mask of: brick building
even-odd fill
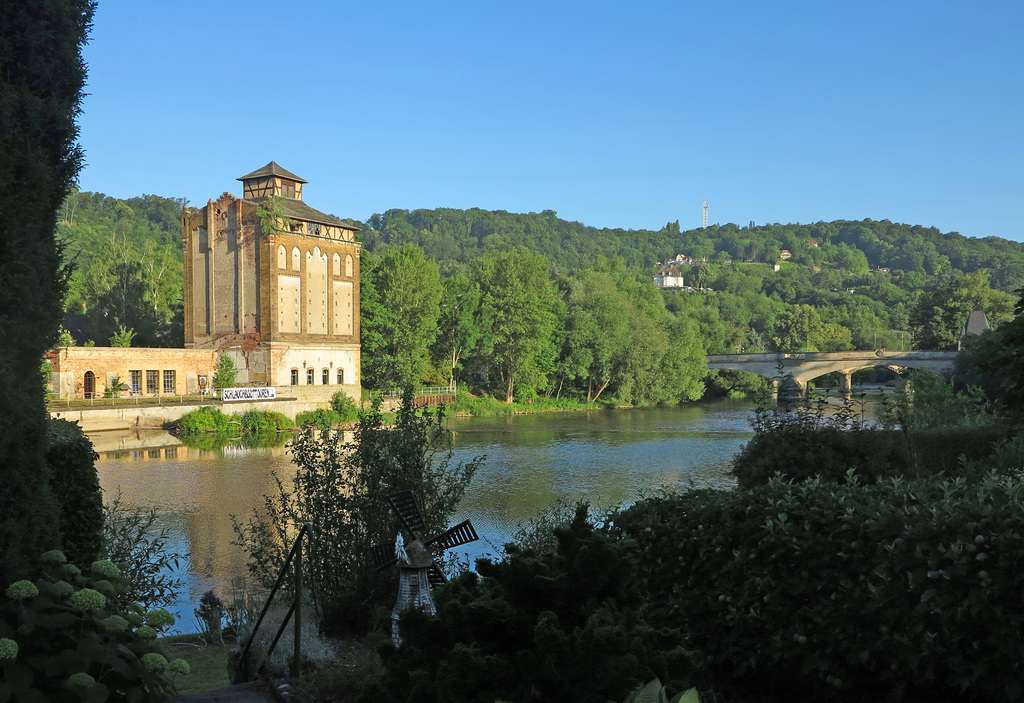
[[[354,240],[358,228],[308,206],[302,198],[306,181],[272,162],[238,179],[243,183],[243,198],[226,193],[199,209],[183,208],[185,348],[212,349],[232,355],[239,370],[238,385],[293,386],[290,392],[308,399],[327,398],[341,388],[354,398],[360,398],[359,243]]]
[[[213,350],[197,350],[153,348],[79,347],[58,348],[49,358],[52,366],[51,391],[59,398],[100,398],[116,387],[121,396],[138,395],[163,396],[193,395],[209,389],[217,364],[217,352]]]

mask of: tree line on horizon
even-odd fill
[[[699,396],[706,370],[700,362],[704,354],[767,351],[839,351],[849,349],[956,349],[960,328],[971,310],[984,310],[994,327],[1012,317],[1015,290],[1024,286],[1024,244],[996,237],[977,239],[922,226],[872,220],[738,226],[733,224],[683,231],[675,221],[658,230],[599,229],[560,219],[553,210],[529,214],[440,208],[428,210],[390,210],[357,224],[364,249],[362,285],[363,384],[373,389],[458,380],[502,396],[528,398],[537,393],[593,400],[613,396],[626,403],[683,400]],[[72,192],[58,213],[58,233],[76,264],[65,306],[66,312],[87,315],[89,334],[100,345],[121,326],[136,330],[139,346],[179,346],[182,340],[180,211],[185,200],[148,195],[121,201],[99,193]],[[681,253],[698,263],[680,268],[688,283],[707,291],[658,290],[651,281],[658,263]]]

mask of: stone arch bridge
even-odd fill
[[[805,394],[808,382],[827,373],[838,372],[840,377],[840,393],[849,393],[851,389],[851,375],[857,370],[874,367],[883,367],[893,369],[914,368],[939,373],[953,369],[957,351],[897,351],[878,350],[874,351],[854,351],[827,353],[813,352],[795,353],[728,354],[708,355],[708,368],[747,371],[779,382],[779,396],[789,398]]]

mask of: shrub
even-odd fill
[[[340,418],[339,422],[352,422],[358,420],[359,414],[359,407],[355,400],[342,390],[338,390],[332,397],[331,404],[331,409],[338,414]]]
[[[880,691],[895,692],[893,700],[906,690],[965,691],[974,700],[1011,701],[1021,698],[1024,614],[1019,605],[1024,575],[1017,567],[1024,557],[1024,516],[1021,485],[1015,478],[991,474],[974,482],[933,477],[911,481],[892,479],[870,486],[809,481],[795,484],[777,480],[748,491],[702,491],[641,501],[615,518],[616,527],[641,550],[637,574],[650,594],[650,618],[688,634],[687,644],[705,657],[711,674],[756,677],[760,683],[794,681],[831,688],[855,688],[877,699]]]
[[[255,672],[264,663],[272,676],[287,676],[289,671],[289,663],[294,657],[294,616],[289,621],[283,636],[279,639],[269,657],[264,660],[276,634],[289,611],[290,603],[278,597],[271,605],[259,629],[256,633],[250,653],[250,671]],[[322,664],[333,659],[336,655],[329,642],[322,637],[313,606],[305,605],[300,633],[303,669],[311,663]],[[250,623],[241,628],[239,632],[239,642],[247,642],[252,633]]]
[[[41,562],[41,576],[33,582],[19,582],[20,590],[0,603],[0,695],[19,701],[167,701],[174,690],[170,675],[175,670],[185,670],[180,664],[169,663],[152,641],[139,633],[148,627],[155,630],[168,626],[167,620],[145,612],[140,606],[121,606],[129,584],[108,562],[97,562],[89,570],[79,570],[54,558]],[[27,583],[32,589],[21,587],[20,583]]]
[[[138,603],[148,610],[172,604],[182,586],[182,580],[174,576],[185,556],[170,549],[171,536],[166,528],[159,526],[155,509],[149,508],[140,508],[124,505],[119,492],[111,502],[103,506],[103,557],[116,565],[128,585],[123,597],[124,603]]]
[[[226,353],[219,353],[218,358],[217,367],[214,374],[212,382],[214,388],[219,390],[234,387],[236,382],[238,370],[231,356]]]
[[[279,478],[277,496],[265,496],[261,510],[244,523],[235,519],[236,542],[249,554],[249,571],[267,588],[272,584],[292,544],[293,535],[302,524],[309,521],[315,529],[314,546],[304,557],[325,625],[331,629],[366,628],[374,603],[394,601],[393,574],[378,573],[373,566],[372,547],[393,540],[400,526],[386,499],[387,494],[409,488],[417,494],[426,524],[426,534],[436,534],[448,526],[448,522],[480,460],[454,465],[450,463],[449,434],[442,429],[442,413],[413,409],[411,393],[405,396],[394,427],[385,427],[378,404],[361,415],[353,444],[342,443],[340,434],[304,432],[291,444],[297,471],[290,491]]]
[[[983,458],[991,452],[992,443],[1004,437],[1008,429],[999,425],[971,428],[926,429],[909,431],[887,430],[859,419],[847,406],[836,415],[828,416],[820,406],[803,407],[788,413],[757,409],[752,423],[755,435],[733,459],[732,473],[737,479],[739,487],[744,489],[763,484],[777,474],[791,480],[802,480],[817,476],[834,481],[845,482],[851,469],[861,483],[873,483],[883,478],[900,476],[910,478],[940,474],[954,476],[959,475],[961,455],[970,460]]]
[[[296,424],[302,427],[312,426],[324,431],[328,430],[339,424],[343,421],[341,415],[336,411],[332,409],[323,409],[318,409],[301,413],[296,416]]]
[[[200,600],[199,607],[194,610],[194,614],[202,627],[202,631],[209,641],[223,644],[223,624],[226,617],[226,610],[223,602],[212,590],[204,593]]]
[[[86,564],[95,560],[99,555],[102,543],[103,511],[102,496],[94,460],[98,457],[90,441],[77,423],[61,419],[48,421],[46,433],[46,461],[50,468],[50,488],[60,507],[59,523],[63,551],[72,562]]]
[[[501,562],[478,561],[479,576],[467,572],[437,594],[437,618],[410,609],[401,617],[402,647],[382,646],[385,672],[380,685],[366,687],[359,701],[415,701],[454,703],[488,700],[527,702],[570,701],[605,703],[610,699],[621,700],[639,683],[657,676],[678,686],[694,671],[688,653],[680,646],[682,635],[659,624],[654,628],[643,619],[646,597],[634,576],[639,555],[630,544],[608,533],[598,532],[587,522],[586,506],[579,506],[569,527],[557,530],[558,549],[543,555],[510,547],[510,558]]]
[[[229,418],[217,408],[210,406],[203,406],[182,416],[176,423],[177,430],[182,434],[187,435],[198,434],[206,432],[227,432]]]
[[[979,388],[969,387],[962,392],[956,392],[952,382],[939,375],[914,369],[904,380],[904,393],[888,396],[878,420],[889,429],[901,426],[908,430],[923,430],[939,428],[968,428],[981,427],[994,424],[997,420],[985,398],[984,394]]]
[[[248,410],[238,417],[243,433],[258,435],[272,434],[290,428],[294,426],[291,420],[281,413],[268,411]]]

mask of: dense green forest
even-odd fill
[[[72,192],[65,200],[58,214],[57,237],[65,242],[67,256],[74,266],[65,307],[66,313],[88,315],[88,325],[82,325],[81,335],[103,346],[121,326],[135,329],[135,346],[181,346],[183,342],[181,309],[183,273],[183,256],[180,235],[181,210],[186,201],[149,195],[123,200],[112,198],[99,193]]]
[[[956,349],[959,329],[971,310],[984,309],[994,327],[1012,317],[1015,289],[1024,286],[1024,245],[996,237],[978,239],[919,226],[872,220],[738,226],[729,224],[681,232],[677,221],[657,230],[599,229],[559,219],[554,211],[516,215],[498,210],[389,210],[356,224],[362,227],[364,384],[376,388],[460,378],[501,396],[566,395],[589,400],[614,397],[624,402],[651,402],[697,398],[703,390],[701,357],[706,353],[769,351],[829,351],[882,348]],[[76,263],[66,308],[69,313],[88,313],[88,336],[102,345],[121,324],[137,330],[137,345],[180,345],[182,259],[178,221],[183,201],[150,195],[124,200],[82,192],[70,195],[61,211],[59,231]],[[659,290],[651,282],[659,263],[682,253],[695,262],[678,268],[696,290]]]

